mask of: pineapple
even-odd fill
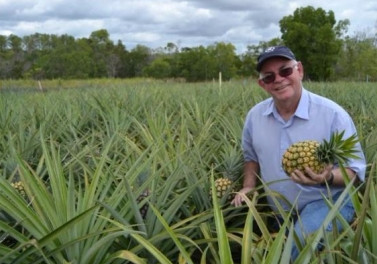
[[[149,208],[149,206],[148,202],[143,201],[148,198],[150,196],[151,192],[147,187],[137,198],[136,200],[138,204],[144,203],[140,208],[139,210],[141,215],[143,219],[145,219]],[[149,176],[149,172],[147,171],[142,171],[137,177],[137,184],[138,186],[142,186],[147,180]]]
[[[232,200],[234,195],[233,192],[236,191],[232,188],[233,186],[233,182],[231,179],[222,177],[224,178],[219,178],[215,180],[216,196],[220,199],[222,199],[222,197],[227,196],[227,200],[230,201]],[[212,189],[211,191],[210,195],[212,192]],[[209,196],[212,197],[211,195]]]
[[[215,167],[216,173],[218,176],[214,183],[216,190],[216,196],[221,200],[225,195],[227,201],[231,201],[235,195],[235,189],[239,189],[238,182],[238,178],[242,175],[243,163],[242,153],[238,148],[232,147],[230,148],[223,149],[219,156],[215,158],[215,163],[213,164]],[[212,190],[210,190],[210,194],[212,194]],[[211,195],[210,199],[213,197]]]
[[[327,164],[339,163],[344,164],[350,158],[359,158],[354,154],[358,150],[354,147],[358,141],[356,134],[353,135],[343,140],[344,131],[340,132],[341,133],[336,132],[332,134],[329,141],[324,140],[322,144],[312,140],[302,141],[292,144],[283,155],[282,164],[284,171],[289,175],[296,169],[304,172],[304,168],[307,167],[311,168],[316,173],[321,173]]]
[[[147,218],[146,217],[146,215],[148,211],[149,206],[148,203],[145,203],[140,209],[140,213],[143,219]],[[143,193],[138,196],[137,201],[139,203],[140,203],[150,195],[150,191],[149,190],[145,190]]]
[[[17,190],[17,191],[22,197],[26,199],[27,197],[24,185],[22,181],[15,181],[17,182],[12,182],[11,185],[13,188]]]

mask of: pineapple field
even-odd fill
[[[250,107],[269,96],[252,79],[221,83],[182,83],[144,79],[121,80],[115,79],[98,80],[0,81],[0,156],[0,263],[70,263],[74,264],[139,263],[289,263],[290,253],[295,237],[288,212],[281,212],[285,220],[280,232],[270,233],[267,220],[274,215],[266,205],[265,196],[275,194],[260,190],[248,195],[244,206],[235,208],[229,202],[242,183],[242,168],[241,133],[245,116]],[[295,263],[377,263],[377,174],[376,170],[377,152],[377,89],[375,83],[307,83],[303,85],[309,90],[332,99],[344,107],[354,120],[368,164],[366,181],[356,186],[349,184],[337,203],[328,202],[331,209],[324,225],[338,218],[345,228],[342,232],[325,233],[322,229],[308,237]],[[337,214],[341,202],[349,193],[356,210],[355,220],[350,225]],[[320,253],[315,250],[319,241],[324,245]]]

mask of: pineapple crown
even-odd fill
[[[320,145],[317,150],[317,155],[319,160],[327,164],[333,163],[344,164],[350,159],[353,158],[358,159],[359,157],[354,154],[358,152],[356,145],[358,141],[356,133],[349,137],[343,140],[343,137],[345,132],[344,130],[339,133],[338,131],[333,133],[332,134],[329,141],[325,140]]]

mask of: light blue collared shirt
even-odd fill
[[[292,181],[283,170],[281,162],[283,154],[290,145],[296,142],[306,140],[316,140],[321,143],[324,139],[329,140],[332,133],[336,131],[340,132],[344,130],[344,138],[348,137],[356,133],[356,128],[349,114],[340,106],[334,102],[324,97],[315,94],[308,91],[303,88],[301,98],[298,106],[294,115],[287,122],[282,118],[277,111],[272,98],[267,99],[259,103],[252,108],[247,115],[243,131],[242,144],[245,161],[255,161],[259,163],[261,176],[264,182],[268,184],[270,189],[279,193],[285,197],[292,204],[296,202],[299,210],[309,202],[323,198],[323,194],[327,197],[327,188],[322,186],[310,186],[298,184]],[[360,180],[364,181],[366,166],[365,158],[359,143],[357,146],[359,159],[350,159],[347,166],[357,173]],[[344,187],[336,187],[332,186],[330,191],[334,194],[344,189]],[[268,199],[270,204],[274,209],[274,204],[270,196]],[[289,209],[288,205],[283,205],[285,209]]]

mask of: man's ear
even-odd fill
[[[297,63],[298,70],[300,74],[301,80],[303,80],[304,76],[304,68],[301,62],[299,60]]]
[[[265,84],[262,80],[258,78],[257,82],[259,86],[261,86],[264,90],[265,88]]]

